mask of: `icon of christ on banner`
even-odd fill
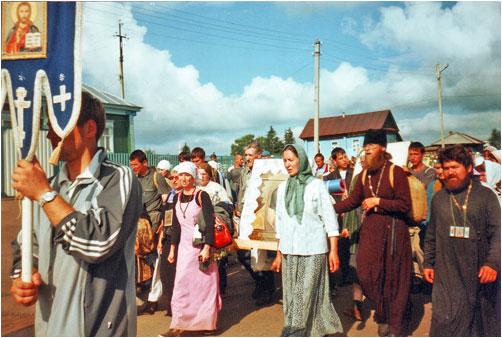
[[[2,4],[2,60],[28,59],[31,58],[45,58],[47,46],[47,7],[45,2],[4,2]]]

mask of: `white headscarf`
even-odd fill
[[[167,160],[161,160],[157,165],[157,169],[166,170],[168,170],[168,172],[171,168],[171,163]]]
[[[499,164],[501,162],[500,151],[501,150],[498,150],[494,147],[490,145],[486,146],[485,146],[483,150],[485,151],[489,151],[496,159],[496,160]]]
[[[185,162],[181,162],[178,166],[174,167],[178,174],[186,173],[192,176],[194,179],[197,178],[197,169],[195,165],[192,162],[188,161],[183,161]]]
[[[501,165],[497,163],[490,161],[484,161],[486,171],[486,175],[487,183],[493,189],[496,185],[501,179]]]

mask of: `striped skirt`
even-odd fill
[[[284,326],[280,336],[321,336],[343,332],[343,328],[339,318],[331,301],[329,292],[328,259],[327,254],[307,256],[287,255],[282,256],[283,312],[284,310]]]

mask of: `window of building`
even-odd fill
[[[103,147],[107,152],[113,152],[114,150],[113,135],[113,122],[111,121],[107,121],[102,135],[100,139],[99,140],[98,145],[99,147]]]
[[[352,147],[353,153],[358,154],[360,150],[360,141],[359,139],[356,139],[352,140]]]

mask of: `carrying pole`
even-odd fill
[[[320,42],[318,38],[314,44],[314,84],[315,88],[314,99],[314,154],[319,153],[319,127],[320,105],[320,101],[319,103],[320,95],[320,46]]]

